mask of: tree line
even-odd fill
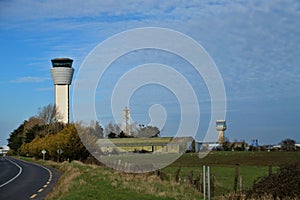
[[[103,138],[115,138],[138,137],[159,137],[160,131],[157,127],[140,125],[139,126],[135,123],[131,124],[130,133],[126,133],[121,130],[120,125],[114,124],[111,122],[103,129],[98,121],[92,123],[88,126],[84,126],[79,123],[64,124],[59,122],[59,114],[55,106],[50,104],[39,109],[37,114],[26,120],[13,131],[11,133],[8,139],[8,145],[11,149],[9,153],[14,155],[29,156],[39,158],[43,158],[42,150],[46,150],[45,159],[57,160],[58,156],[58,150],[63,151],[59,159],[66,160],[86,160],[90,155],[82,142],[83,139],[85,144],[95,145],[98,139]]]

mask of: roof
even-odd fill
[[[3,148],[2,149],[6,150],[10,150],[11,149],[7,146],[5,145],[1,147]]]
[[[176,138],[168,137],[157,137],[153,138],[118,138],[104,139],[100,139],[96,142],[101,146],[110,146],[114,144],[114,145],[119,146],[163,146],[169,144],[174,144],[185,143],[189,141],[191,141],[192,137],[180,137]]]

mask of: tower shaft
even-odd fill
[[[220,130],[219,132],[218,130],[218,142],[219,144],[223,144],[224,142],[224,131]]]
[[[127,135],[131,135],[130,130],[130,112],[129,108],[125,107],[125,109],[123,111],[123,130]]]
[[[58,115],[57,118],[59,122],[68,123],[69,123],[69,85],[54,85],[55,97],[55,106],[58,112],[57,115]]]

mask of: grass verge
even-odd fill
[[[192,170],[195,178],[202,173],[202,166],[207,165],[211,166],[211,173],[214,177],[215,189],[215,199],[219,199],[233,193],[234,173],[236,164],[239,164],[239,178],[242,177],[242,189],[238,185],[238,190],[244,190],[252,186],[253,181],[258,178],[268,174],[268,166],[273,166],[274,172],[280,166],[293,163],[299,165],[300,156],[300,152],[213,152],[204,158],[199,160],[198,154],[185,154],[175,162],[169,166],[161,170],[167,177],[162,181],[155,173],[139,174],[132,174],[120,172],[103,166],[89,165],[75,161],[70,163],[66,162],[61,163],[57,163],[49,161],[35,161],[41,164],[50,166],[62,172],[62,174],[52,193],[47,196],[46,200],[53,200],[100,199],[118,199],[122,200],[133,199],[152,199],[156,200],[161,199],[200,199],[203,195],[189,184],[188,178]],[[176,183],[175,178],[175,174],[179,167],[181,167],[180,175],[181,179],[181,183]],[[26,158],[27,161],[33,161],[32,159]]]

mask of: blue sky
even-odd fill
[[[300,142],[300,127],[298,121],[300,114],[300,2],[296,0],[280,0],[264,1],[258,0],[242,1],[238,0],[228,1],[133,1],[64,1],[0,0],[0,22],[1,66],[0,81],[1,103],[0,126],[0,145],[6,144],[6,140],[11,132],[22,122],[37,113],[38,108],[53,102],[53,85],[49,70],[51,66],[50,59],[57,57],[69,57],[74,59],[75,76],[84,59],[97,45],[113,35],[129,29],[151,26],[167,28],[182,32],[201,44],[211,57],[218,68],[223,79],[227,98],[227,110],[226,118],[228,125],[226,136],[232,140],[245,140],[249,142],[253,138],[257,138],[261,144],[277,143],[288,137]],[[187,77],[196,91],[201,110],[199,128],[197,136],[200,140],[207,130],[210,114],[209,94],[201,77],[196,76],[184,60],[164,52],[145,50],[127,55],[114,62],[98,85],[95,97],[97,114],[101,124],[105,126],[112,119],[111,114],[106,105],[110,102],[108,89],[112,88],[118,77],[134,66],[151,62],[162,63],[173,67]],[[130,102],[132,117],[139,123],[149,124],[148,110],[151,104],[163,104],[168,114],[166,124],[162,132],[163,135],[172,135],[178,126],[178,102],[173,94],[165,88],[153,85],[148,85],[135,92]]]

